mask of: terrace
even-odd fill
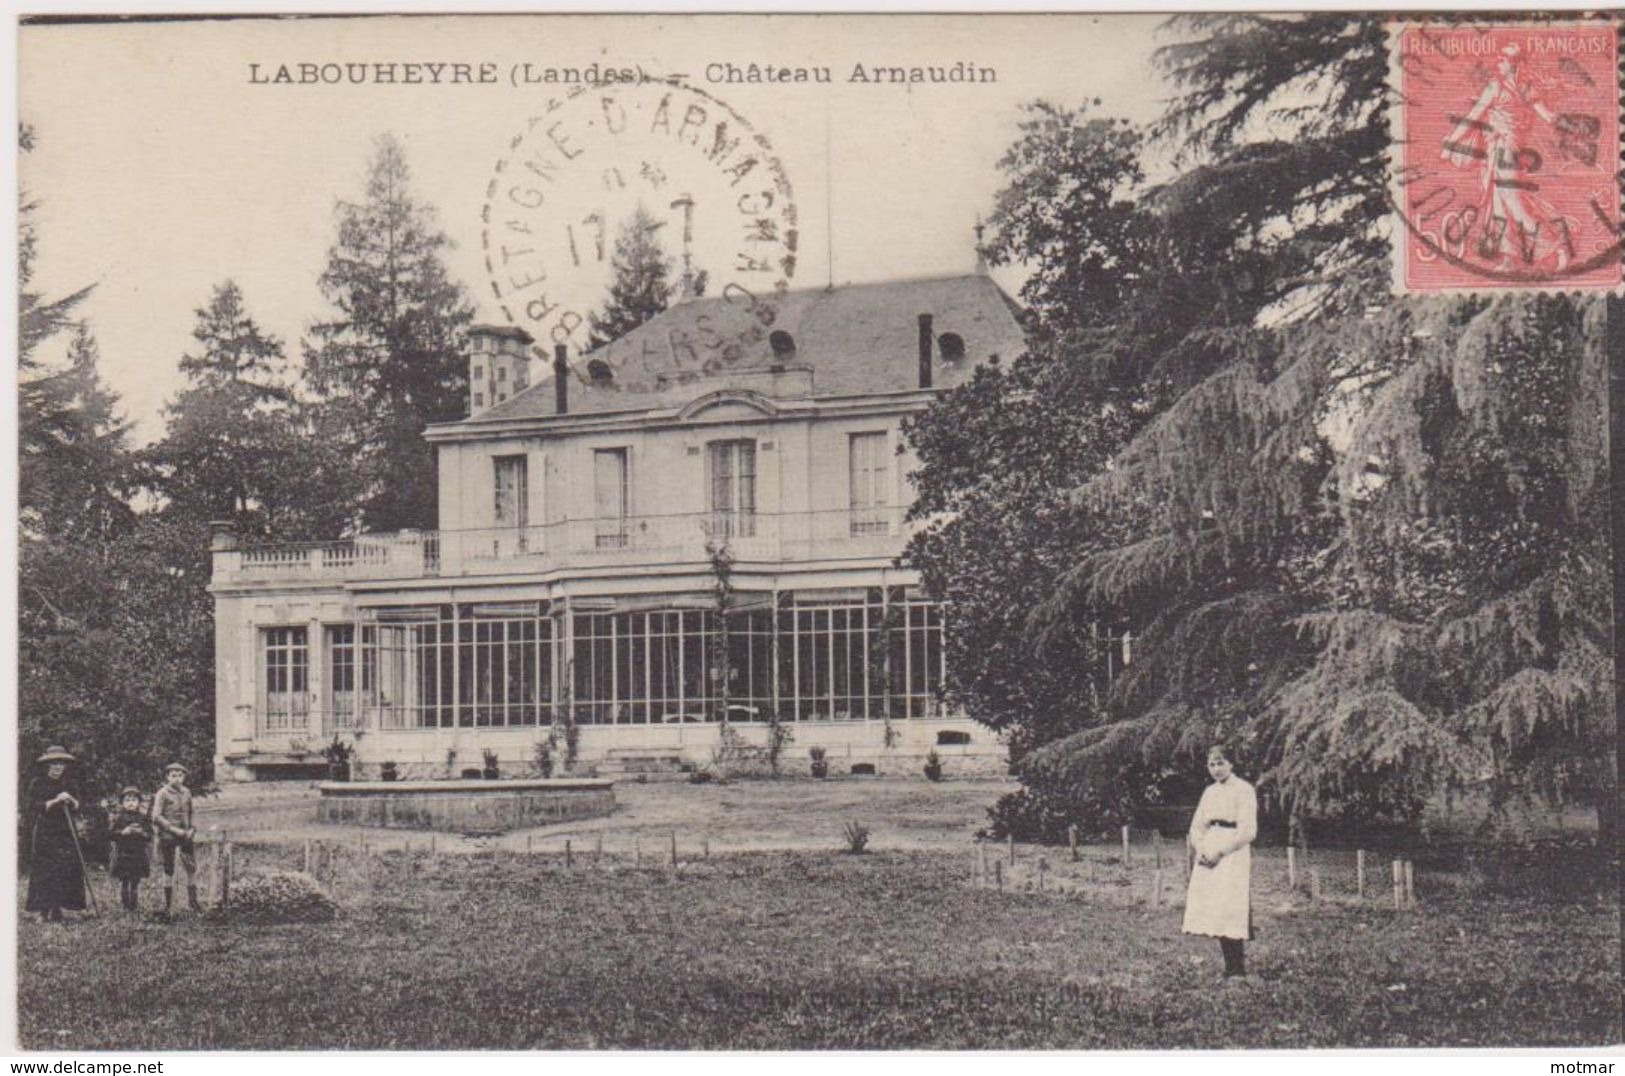
[[[218,585],[320,581],[338,582],[503,575],[659,561],[668,564],[704,563],[718,545],[725,545],[735,561],[797,561],[895,557],[911,530],[902,507],[882,507],[814,512],[769,513],[737,511],[565,520],[547,524],[448,531],[405,531],[310,543],[284,543],[215,549],[212,581]]]

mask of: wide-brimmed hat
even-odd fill
[[[52,745],[37,759],[38,763],[62,762],[67,763],[77,762],[76,758],[66,751],[66,749],[58,745]]]
[[[121,790],[118,797],[121,801],[126,798],[133,796],[139,799],[142,797],[142,791],[134,786],[128,786]]]
[[[189,773],[188,769],[184,765],[177,762],[172,762],[164,768],[165,775],[177,770],[184,775]]]

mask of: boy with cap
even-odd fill
[[[175,861],[178,850],[187,876],[188,901],[192,912],[201,912],[197,891],[192,796],[185,786],[186,768],[178,763],[171,763],[165,770],[166,783],[154,794],[151,813],[152,821],[158,832],[160,853],[165,874],[164,915],[169,915],[172,907],[174,888]]]
[[[135,911],[139,904],[138,890],[141,880],[149,876],[149,847],[153,830],[147,815],[141,808],[141,793],[136,787],[127,787],[121,791],[119,807],[109,813],[109,830],[112,836],[113,852],[110,874],[121,881],[121,903],[126,910]]]

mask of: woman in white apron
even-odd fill
[[[1226,978],[1245,976],[1245,941],[1253,937],[1250,895],[1251,847],[1257,835],[1257,800],[1253,786],[1232,772],[1232,764],[1224,748],[1216,745],[1208,753],[1207,768],[1214,782],[1204,791],[1191,824],[1188,841],[1193,857],[1183,925],[1184,932],[1218,938],[1224,959]]]

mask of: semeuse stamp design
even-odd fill
[[[1392,33],[1396,147],[1391,189],[1397,217],[1393,238],[1395,289],[1405,293],[1524,290],[1615,290],[1621,286],[1620,93],[1617,22],[1602,20],[1578,24],[1402,24]]]
[[[663,247],[681,258],[683,286],[728,300],[704,332],[720,353],[733,341],[758,336],[773,319],[775,297],[787,290],[795,271],[799,236],[792,187],[769,141],[734,110],[710,94],[675,80],[642,79],[579,85],[545,102],[511,141],[508,155],[496,163],[482,211],[484,257],[491,289],[506,319],[535,337],[539,351],[563,344],[579,355],[590,345],[589,311],[602,301],[609,283],[617,231],[641,209],[664,232]]]

